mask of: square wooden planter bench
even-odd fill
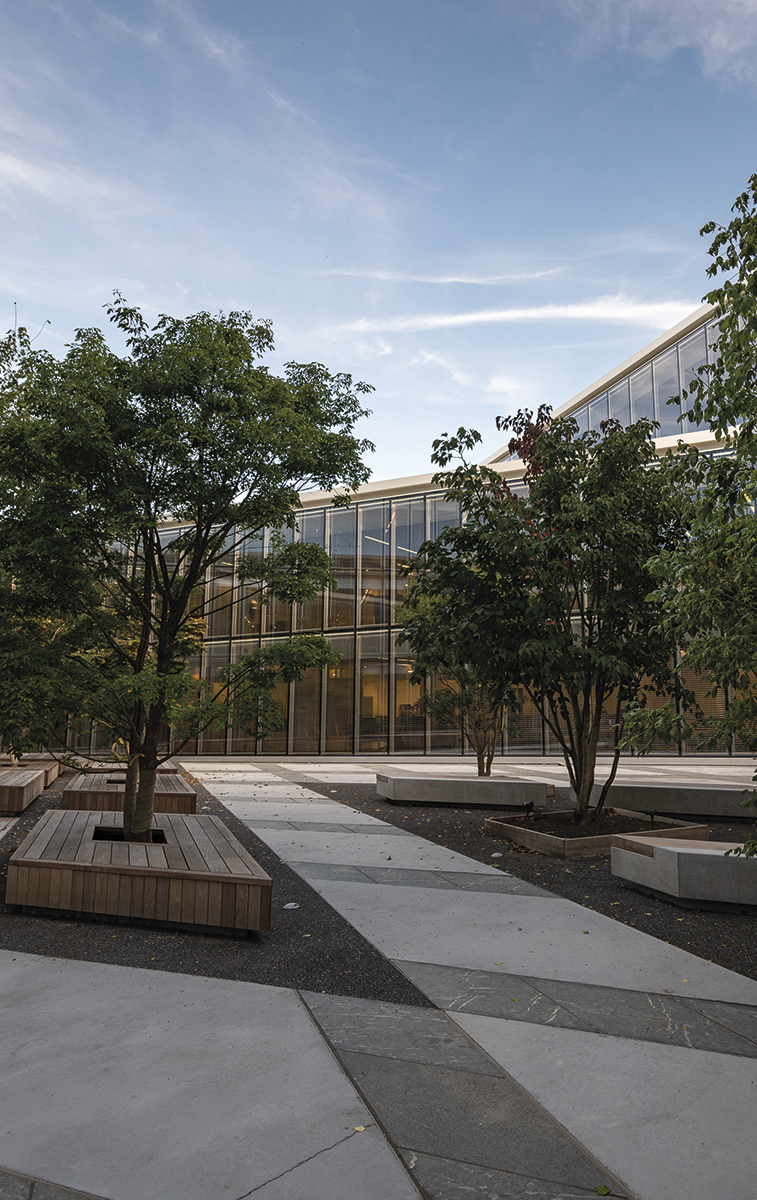
[[[32,768],[19,769],[10,767],[0,767],[0,814],[18,813],[23,811],[44,789],[46,782],[44,769]]]
[[[0,769],[29,770],[43,770],[45,774],[45,787],[55,780],[63,769],[62,765],[50,755],[30,755],[24,755],[16,761],[7,755],[0,756]]]
[[[62,808],[76,810],[122,812],[125,792],[125,772],[117,772],[111,775],[100,772],[75,775],[63,788]],[[192,814],[196,813],[196,793],[181,775],[167,773],[156,776],[154,807],[155,813],[169,813]]]
[[[115,813],[49,810],[9,860],[6,903],[50,910],[176,923],[193,928],[242,931],[270,929],[272,880],[217,817],[208,815],[155,814],[152,833],[161,840],[151,844],[124,842],[122,824]]]

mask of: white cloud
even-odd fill
[[[492,285],[509,282],[543,278],[558,273],[565,268],[558,267],[547,270],[495,275],[450,274],[442,275],[427,275],[388,271],[379,271],[357,268],[332,269],[320,272],[319,274],[372,279],[393,282],[415,282],[435,284],[448,284],[452,283],[484,285]]]
[[[559,7],[580,26],[582,49],[592,52],[609,43],[617,44],[650,58],[660,58],[681,49],[693,49],[699,53],[705,75],[728,75],[740,82],[757,82],[757,0],[556,0]]]
[[[471,375],[463,371],[453,362],[441,354],[422,350],[408,365],[413,366],[419,364],[435,364],[448,372],[455,383],[465,387],[475,386],[475,382]]]
[[[325,331],[333,335],[345,332],[413,332],[473,325],[541,321],[585,321],[621,323],[651,328],[665,329],[682,319],[698,306],[687,301],[669,301],[654,303],[639,302],[619,295],[598,298],[597,300],[565,305],[556,304],[518,308],[493,309],[453,314],[412,314],[372,319],[366,318]]]

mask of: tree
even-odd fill
[[[474,612],[470,607],[470,586],[459,591],[423,557],[427,550],[435,562],[434,547],[427,542],[420,551],[422,565],[416,578],[410,582],[394,618],[402,628],[413,659],[411,682],[425,683],[430,675],[434,677],[434,692],[422,691],[421,710],[440,722],[457,726],[476,753],[478,776],[489,776],[498,740],[503,730],[506,704],[515,702],[513,690],[489,657],[481,652],[481,623],[483,616],[480,607]]]
[[[459,609],[474,626],[475,662],[525,691],[560,746],[577,801],[576,822],[598,818],[617,770],[625,711],[629,704],[644,702],[649,693],[666,694],[674,686],[671,671],[675,642],[659,635],[660,608],[646,599],[654,586],[648,560],[685,536],[682,505],[668,491],[665,471],[658,468],[651,424],[643,420],[627,429],[609,420],[601,430],[580,435],[572,417],[550,422],[548,411],[541,410],[535,423],[527,412],[504,424],[515,431],[509,448],[526,462],[525,496],[516,495],[494,470],[466,463],[465,454],[481,439],[476,431],[463,430],[434,444],[434,461],[443,468],[459,458],[459,466],[434,478],[467,513],[461,528],[445,530],[417,564],[420,579],[431,570],[438,584],[459,591]],[[612,730],[614,750],[610,773],[591,809],[600,735],[603,728]]]
[[[757,494],[757,173],[732,206],[733,218],[726,227],[709,221],[700,232],[704,235],[716,234],[709,247],[708,277],[724,279],[703,298],[713,306],[716,333],[715,356],[681,394],[682,420],[708,425],[727,453],[715,456],[692,447],[683,448],[671,466],[671,488],[696,496],[690,539],[662,551],[651,565],[658,583],[654,602],[662,606],[662,636],[675,638],[685,651],[681,666],[695,671],[705,683],[708,697],[726,699],[720,718],[697,709],[677,714],[665,709],[656,716],[641,714],[634,720],[633,739],[643,749],[652,738],[670,740],[698,736],[700,746],[730,745],[735,736],[752,751],[757,749],[757,521],[754,498]],[[757,841],[751,838],[746,853],[757,854]]]
[[[127,354],[112,352],[99,329],[79,329],[63,360],[32,347],[24,330],[8,336],[0,353],[0,394],[5,412],[0,437],[0,566],[29,613],[61,609],[72,619],[93,621],[108,683],[120,679],[121,706],[126,705],[130,775],[125,819],[128,838],[150,840],[160,739],[166,720],[177,706],[192,723],[185,661],[196,650],[204,590],[216,563],[265,526],[280,530],[292,525],[300,491],[310,486],[352,490],[368,477],[361,455],[371,445],[353,435],[369,386],[317,364],[287,364],[283,377],[272,375],[259,359],[274,346],[269,322],[256,322],[246,311],[217,316],[202,312],[182,320],[162,315],[153,327],[117,293],[107,315],[126,340]],[[328,556],[316,547],[283,540],[269,558],[242,557],[241,578],[293,604],[309,598],[332,577]],[[227,698],[244,704],[243,667],[229,672],[225,684]],[[324,640],[310,638],[301,662],[333,661]],[[297,678],[296,652],[276,668]],[[208,696],[194,695],[194,708],[207,706]],[[167,540],[164,529],[169,518],[176,530]],[[265,712],[258,687],[258,721]],[[347,490],[336,501],[348,503]]]

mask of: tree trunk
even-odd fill
[[[134,821],[137,791],[140,778],[139,756],[130,752],[126,772],[123,812],[123,823],[125,840],[132,840],[131,836],[134,829]]]

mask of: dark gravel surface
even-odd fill
[[[428,1007],[431,1003],[379,952],[372,946],[201,785],[195,782],[199,810],[217,815],[273,879],[273,930],[244,938],[179,931],[122,923],[116,919],[75,921],[41,914],[10,912],[4,903],[0,906],[0,949],[73,959],[252,982]],[[26,811],[0,845],[0,894],[4,899],[8,859],[44,812],[60,805],[63,785],[73,773],[62,774]],[[298,910],[283,910],[284,903],[299,903]]]
[[[426,806],[395,805],[376,795],[375,786],[351,785],[320,787],[308,783],[313,790],[321,790],[344,803],[491,866],[500,866],[503,870],[653,936],[748,977],[757,979],[757,916],[688,910],[638,893],[626,888],[610,874],[610,855],[567,861],[554,859],[483,835],[484,817],[506,815],[500,810],[458,810]],[[743,842],[754,822],[739,823],[710,821],[710,840]],[[502,859],[491,859],[494,853],[502,853]]]

